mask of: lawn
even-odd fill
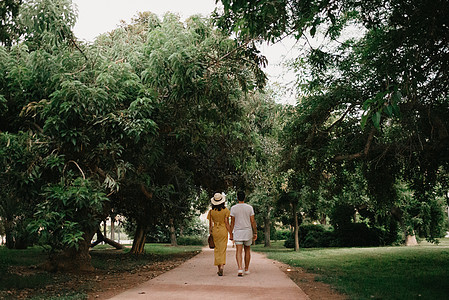
[[[136,256],[127,254],[130,249],[120,250],[114,250],[109,246],[98,245],[91,251],[92,263],[96,269],[94,273],[81,275],[58,273],[50,273],[39,270],[37,266],[46,260],[47,256],[41,247],[34,247],[24,250],[11,250],[1,246],[0,251],[0,299],[15,299],[19,298],[36,299],[86,299],[88,292],[96,288],[103,275],[115,278],[120,281],[120,276],[113,276],[114,274],[135,273],[150,265],[159,266],[165,271],[171,266],[170,261],[178,260],[182,256],[188,257],[201,250],[201,246],[184,246],[172,247],[166,244],[145,244],[145,254]]]
[[[424,242],[415,247],[390,247],[305,249],[295,252],[282,246],[282,242],[276,242],[272,248],[265,248],[259,245],[255,246],[254,250],[267,253],[268,257],[288,264],[292,266],[301,267],[308,271],[319,275],[318,280],[328,283],[341,292],[346,294],[353,299],[447,299],[449,294],[449,239],[442,239],[440,245],[435,245]]]

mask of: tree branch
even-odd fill
[[[63,173],[64,173],[66,166],[67,168],[68,163],[72,163],[75,164],[81,173],[83,177],[83,179],[86,179],[85,175],[83,171],[80,167],[75,161],[71,160],[69,160],[64,168]]]
[[[348,160],[352,160],[364,157],[368,155],[371,145],[372,141],[374,137],[374,133],[377,131],[373,127],[369,134],[367,141],[363,150],[363,151],[357,153],[345,155],[338,155],[333,158],[333,161],[337,162],[338,161]]]
[[[235,48],[224,55],[216,60],[215,62],[208,65],[207,68],[212,67],[210,66],[215,65],[217,64],[224,59],[234,53],[238,50],[246,46],[251,42],[255,40],[252,39]]]
[[[355,105],[354,104],[352,105],[346,110],[342,116],[329,127],[325,130],[325,132],[329,132],[334,126],[342,121],[345,117],[352,109]]]
[[[146,197],[148,198],[146,199],[152,199],[153,195],[152,192],[150,192],[148,191],[143,183],[141,183],[140,186],[140,188],[142,192],[145,196]]]
[[[70,38],[70,40],[72,43],[77,49],[84,57],[87,62],[88,60],[88,59],[86,55],[79,47],[75,41],[73,37],[73,35],[71,35]]]

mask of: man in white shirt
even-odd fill
[[[244,246],[245,254],[245,275],[249,275],[249,267],[251,256],[250,251],[250,247],[253,241],[257,240],[257,229],[255,219],[254,211],[252,206],[244,203],[245,197],[245,193],[242,191],[238,191],[237,196],[238,204],[231,207],[231,234],[230,239],[235,241],[236,249],[236,259],[238,267],[238,276],[243,276],[242,260],[243,248]]]

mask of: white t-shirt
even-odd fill
[[[248,204],[244,203],[239,203],[231,207],[230,214],[231,217],[235,217],[235,223],[233,233],[234,237],[234,241],[245,241],[252,240],[253,236],[250,217],[254,215],[254,211],[252,206]]]

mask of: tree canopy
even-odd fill
[[[17,17],[24,29],[19,36],[9,35],[11,44],[0,48],[0,102],[2,106],[0,123],[1,217],[5,220],[9,247],[17,247],[20,235],[16,232],[31,233],[34,241],[50,246],[53,252],[64,253],[64,257],[52,256],[51,268],[65,268],[67,254],[73,268],[91,269],[87,248],[101,221],[111,213],[124,215],[137,226],[133,253],[143,252],[144,233],[158,222],[166,222],[173,226],[186,220],[198,209],[205,209],[198,196],[205,190],[214,192],[245,180],[239,168],[250,148],[242,105],[247,94],[264,85],[266,77],[257,64],[263,61],[256,49],[244,43],[240,44],[214,28],[211,21],[195,15],[184,23],[175,15],[168,13],[161,19],[151,13],[141,13],[131,22],[101,36],[92,44],[78,42],[71,31],[76,16],[71,1],[38,1],[23,1]]]
[[[88,247],[101,221],[111,214],[123,214],[135,230],[132,253],[142,253],[148,230],[162,223],[170,228],[181,227],[208,205],[206,193],[245,189],[257,212],[259,227],[264,227],[268,245],[271,224],[275,216],[293,225],[298,249],[298,227],[304,220],[325,222],[329,218],[343,246],[355,242],[343,237],[349,232],[382,233],[378,244],[394,242],[398,225],[405,235],[416,233],[431,240],[441,236],[445,217],[442,209],[447,203],[449,149],[448,68],[448,22],[449,4],[445,1],[423,1],[378,0],[366,2],[344,0],[328,1],[265,0],[237,1],[222,0],[223,13],[216,12],[213,20],[194,15],[182,23],[179,16],[168,13],[161,18],[150,12],[139,13],[129,24],[124,23],[90,43],[78,41],[71,31],[77,17],[71,0],[6,1],[0,3],[0,213],[9,247],[22,248],[31,243],[40,243],[51,250],[50,269],[65,269],[68,256],[72,268],[91,269]],[[262,39],[273,43],[289,35],[301,42],[300,56],[290,63],[297,73],[298,99],[296,106],[286,106],[276,103],[280,96],[265,87],[268,79],[262,70],[267,61],[256,47]],[[313,40],[318,37],[324,42],[318,45]]]
[[[359,186],[365,186],[368,203],[361,197],[357,203],[351,203],[361,211],[369,209],[373,224],[388,215],[404,222],[404,203],[398,203],[399,192],[396,183],[405,183],[413,191],[414,211],[412,218],[421,219],[413,228],[424,236],[432,238],[435,232],[429,229],[442,214],[442,209],[430,213],[433,203],[443,196],[446,189],[449,143],[448,128],[448,22],[447,15],[449,8],[447,1],[406,1],[384,0],[364,2],[356,1],[222,1],[225,13],[217,16],[217,23],[226,30],[233,31],[242,39],[264,39],[274,43],[288,35],[306,42],[301,55],[293,64],[298,73],[298,84],[301,92],[294,115],[285,129],[284,168],[295,170],[302,185],[317,190],[325,185],[325,191],[342,198],[354,178],[348,174],[360,171],[364,176]],[[318,47],[310,42],[315,36],[324,41]],[[357,30],[357,35],[348,35],[348,29]]]

